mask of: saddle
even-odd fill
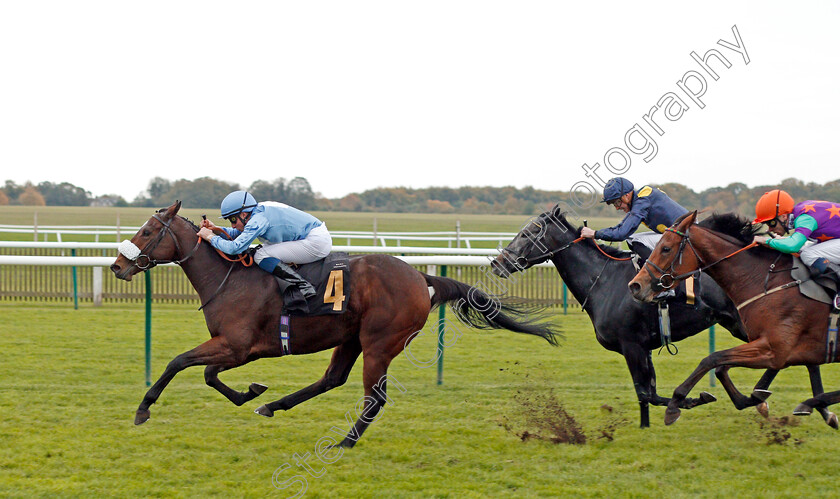
[[[346,311],[350,290],[350,275],[349,254],[341,252],[330,253],[326,258],[311,263],[300,265],[292,265],[296,272],[316,288],[316,294],[307,299],[308,313],[304,311],[295,309],[286,310],[283,312],[293,316],[313,316],[342,314]],[[283,286],[279,281],[280,286],[282,290]]]
[[[799,289],[801,294],[809,298],[828,304],[832,305],[834,296],[837,292],[837,283],[829,277],[825,276],[818,276],[812,279],[809,267],[797,256],[793,255],[793,267],[791,271],[791,276],[794,280],[799,281]]]

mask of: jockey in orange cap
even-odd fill
[[[755,223],[765,223],[770,229],[771,233],[782,236],[793,230],[793,235],[774,239],[764,236],[756,236],[755,241],[782,252],[787,253],[799,252],[803,262],[814,270],[814,275],[826,275],[834,279],[840,288],[840,204],[824,201],[807,200],[796,204],[791,196],[785,191],[776,189],[765,193],[757,202]],[[835,298],[835,307],[840,309],[840,292]]]

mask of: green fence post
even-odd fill
[[[715,325],[712,325],[709,329],[709,351],[710,355],[715,352]],[[710,387],[715,387],[716,385],[714,370],[709,372],[710,380]]]
[[[565,283],[566,282],[562,282],[562,293],[563,307],[563,311],[564,315],[567,315],[568,304],[567,295],[567,287]]]
[[[146,375],[146,386],[151,386],[151,329],[152,295],[151,272],[147,270],[145,273],[145,294],[146,302],[145,307],[146,311],[145,320],[145,353]]]
[[[77,271],[77,267],[73,265],[72,270],[73,291],[74,301],[74,310],[78,310],[78,290]],[[71,249],[71,256],[74,257],[76,256],[76,249]]]
[[[438,357],[438,367],[437,384],[441,385],[443,381],[443,366],[444,344],[445,327],[444,323],[445,319],[445,304],[442,303],[439,308],[438,339],[437,349]],[[447,271],[447,265],[442,265],[440,269],[440,277],[446,277]]]

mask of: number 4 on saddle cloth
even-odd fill
[[[335,315],[345,313],[348,304],[350,288],[350,277],[349,254],[338,252],[329,254],[325,259],[294,267],[297,273],[316,288],[316,294],[307,299],[308,310],[294,309],[284,309],[283,313],[294,316]],[[287,282],[277,278],[281,291],[288,286]]]

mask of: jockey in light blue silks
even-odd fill
[[[612,227],[601,229],[596,231],[584,226],[581,232],[582,237],[595,238],[607,241],[622,241],[627,240],[629,244],[637,242],[652,250],[660,238],[662,233],[669,227],[681,216],[687,213],[686,209],[674,201],[659,189],[649,186],[644,186],[636,191],[630,181],[621,177],[616,177],[609,180],[604,187],[604,196],[601,202],[614,206],[616,210],[624,211],[626,215],[620,223]],[[652,230],[635,234],[636,229],[643,223]]]
[[[204,220],[198,234],[215,248],[227,254],[233,255],[245,252],[256,238],[263,244],[254,254],[254,259],[262,269],[273,274],[291,284],[305,299],[316,294],[315,288],[287,264],[307,264],[326,257],[332,249],[332,238],[325,224],[313,216],[290,206],[275,202],[259,202],[247,191],[233,191],[221,202],[221,216],[233,225],[230,229],[217,227],[210,221]],[[223,230],[230,238],[229,240],[215,234]],[[300,299],[293,294],[292,298]]]

